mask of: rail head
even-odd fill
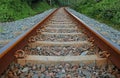
[[[47,20],[55,13],[57,13],[55,12],[59,9],[55,9],[52,13],[49,14],[42,20],[37,24],[27,31],[16,38],[9,43],[1,49],[0,50],[0,76],[4,71],[5,70],[6,70],[9,64],[15,59],[14,55],[17,50],[21,49],[26,45],[24,44],[28,43],[28,38],[31,36],[36,34],[37,32],[35,31],[39,28],[40,28],[41,25]],[[32,32],[34,33],[31,33]]]
[[[120,46],[119,46],[116,44],[112,42],[106,38],[104,37],[95,30],[86,24],[83,22],[85,21],[83,21],[73,14],[66,9],[68,8],[64,8],[67,13],[80,24],[80,27],[84,29],[86,33],[89,37],[93,37],[94,41],[95,39],[94,44],[96,45],[101,49],[110,53],[110,57],[108,59],[112,61],[113,65],[114,63],[120,70],[120,61],[119,63],[120,55]]]

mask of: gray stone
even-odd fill
[[[34,78],[39,78],[38,75],[39,74],[35,74],[31,77]]]
[[[28,72],[29,68],[28,67],[24,67],[26,68],[23,68],[22,72]]]

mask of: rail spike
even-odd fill
[[[36,31],[38,35],[39,34],[41,33],[41,29],[37,29]]]
[[[104,51],[99,54],[102,58],[109,58],[110,57],[110,53],[108,51]]]
[[[17,57],[17,59],[20,58],[25,58],[26,56],[24,51],[20,49],[21,50],[17,50],[14,55],[16,59]]]
[[[35,42],[36,40],[35,36],[31,36],[28,41],[31,42]]]

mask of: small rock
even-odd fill
[[[23,68],[22,72],[28,72],[29,68],[28,70],[28,67],[24,67],[26,68]]]

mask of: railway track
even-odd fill
[[[79,20],[73,15],[63,8],[61,8],[56,10],[39,23],[24,34],[23,34],[17,38],[12,42],[3,48],[1,49],[0,60],[0,71],[1,77],[16,78],[20,77],[21,78],[50,78],[80,78],[84,77],[89,78],[95,78],[100,77],[104,78],[108,76],[109,76],[113,78],[119,78],[120,70],[119,72],[120,66],[119,60],[120,58],[120,51],[119,47],[115,46],[115,45],[108,41],[99,34],[87,26]]]

